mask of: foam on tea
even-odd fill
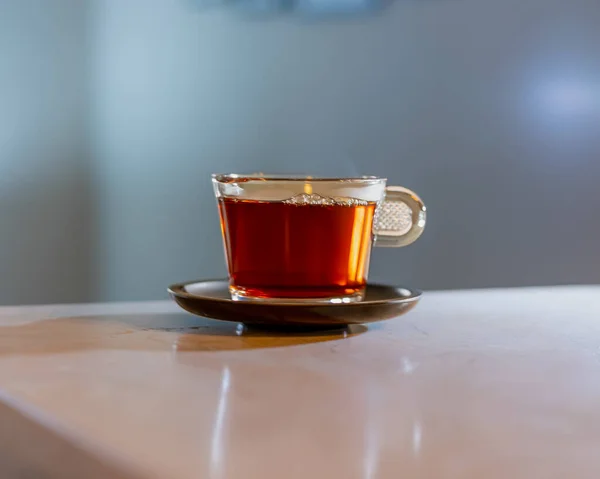
[[[316,194],[311,194],[303,193],[282,201],[287,204],[304,205],[314,205],[337,206],[357,206],[361,205],[364,206],[368,205],[368,202],[364,200],[354,198],[340,197],[330,198],[332,197],[326,197]]]

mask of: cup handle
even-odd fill
[[[397,186],[388,186],[386,190],[385,198],[378,206],[374,221],[374,245],[381,247],[402,247],[413,243],[423,232],[426,222],[426,208],[422,200],[412,191],[406,188]]]

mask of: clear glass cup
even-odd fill
[[[402,247],[414,242],[422,233],[426,223],[426,209],[422,201],[414,192],[402,187],[386,186],[386,179],[377,177],[331,178],[299,176],[214,174],[212,180],[218,204],[232,299],[237,300],[255,300],[285,302],[330,302],[335,303],[359,301],[363,298],[368,276],[371,246]]]

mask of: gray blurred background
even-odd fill
[[[189,0],[0,0],[0,304],[153,299],[164,297],[169,282],[225,275],[221,240],[209,175],[214,171],[386,175],[392,183],[415,189],[429,205],[428,228],[420,241],[406,249],[374,251],[370,279],[434,289],[600,282],[600,2],[593,0],[397,0],[379,14],[311,21],[290,15],[252,16],[221,8],[201,9]]]

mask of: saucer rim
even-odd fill
[[[334,308],[392,304],[397,303],[407,303],[418,302],[423,295],[423,291],[416,288],[407,287],[403,285],[394,285],[379,283],[367,283],[367,287],[378,287],[398,289],[404,289],[412,293],[407,297],[400,297],[389,299],[365,300],[355,302],[345,303],[313,302],[291,302],[279,301],[275,302],[263,301],[236,301],[230,298],[219,298],[211,296],[194,294],[185,291],[185,287],[193,284],[204,283],[221,283],[228,284],[229,280],[225,278],[213,278],[202,280],[193,280],[175,283],[168,286],[167,291],[170,295],[190,299],[201,299],[221,302],[226,304],[237,303],[250,307],[264,306],[275,307],[321,307]]]

